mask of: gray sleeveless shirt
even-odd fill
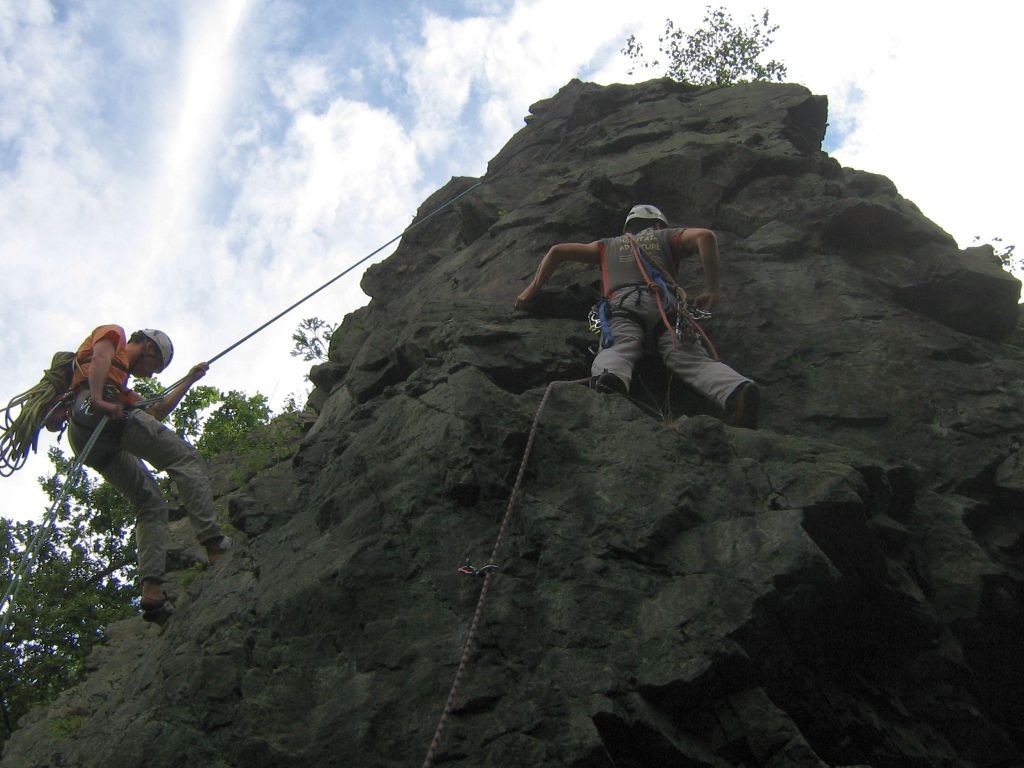
[[[599,240],[601,247],[601,266],[604,295],[609,296],[627,286],[644,283],[644,279],[638,267],[627,235]],[[651,228],[638,233],[635,237],[644,254],[655,262],[655,266],[666,271],[671,279],[675,281],[678,264],[672,252],[670,239],[685,230],[681,228],[662,229],[656,230]]]

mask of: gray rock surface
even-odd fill
[[[487,598],[480,629],[436,765],[594,768],[676,766],[1006,766],[1023,764],[1024,499],[1022,341],[1017,325],[1020,283],[1002,271],[989,248],[962,250],[883,177],[843,168],[821,151],[826,102],[800,86],[756,84],[701,90],[665,80],[602,88],[575,81],[532,109],[526,125],[493,160],[481,186],[406,235],[396,252],[364,275],[371,304],[347,316],[332,341],[329,361],[311,371],[318,418],[292,457],[264,469],[217,467],[218,489],[238,532],[238,547],[226,561],[178,589],[179,612],[163,630],[133,620],[113,626],[84,683],[25,719],[3,753],[4,768],[55,766],[421,766],[458,664],[483,579],[456,573],[460,564],[487,562],[544,386],[588,375],[591,345],[583,318],[596,296],[597,275],[576,265],[562,270],[529,314],[511,305],[550,244],[613,235],[633,202],[658,203],[675,223],[712,227],[721,239],[723,298],[708,328],[725,359],[764,386],[762,430],[737,430],[653,363],[644,365],[629,399],[567,385],[552,392]],[[478,180],[455,179],[424,202],[419,220]],[[695,263],[684,280],[701,286]]]

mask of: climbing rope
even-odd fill
[[[349,266],[341,272],[282,311],[246,335],[206,361],[210,365],[261,332],[278,320],[325,289],[410,232],[428,221],[483,184],[483,181],[479,181],[441,205],[388,241]],[[134,408],[145,407],[160,401],[172,390],[188,377],[183,377],[157,395],[134,405]]]
[[[42,382],[26,392],[13,398],[5,410],[5,431],[0,445],[4,452],[0,476],[7,476],[24,465],[29,447],[35,447],[39,429],[45,416],[37,405],[41,389],[54,383],[51,377],[57,367],[59,353],[54,358],[51,369],[46,373]],[[0,604],[0,627],[5,627],[9,607],[14,603],[23,581],[27,579],[56,521],[56,511],[66,498],[69,487],[75,482],[87,456],[108,420],[105,416],[94,430],[88,442],[72,465],[60,497],[53,503],[26,549]],[[208,360],[209,365],[223,357],[311,298],[319,293],[416,228],[425,223],[483,184],[478,181],[406,228],[399,234],[349,266],[335,276]],[[162,400],[175,388],[188,379],[186,375],[154,396],[133,404],[130,409],[145,408]],[[20,407],[19,415],[11,417],[11,411]],[[56,392],[60,392],[68,386],[66,380]],[[14,430],[8,428],[16,424],[23,425]],[[63,364],[68,365],[74,354]]]
[[[13,574],[7,589],[0,603],[0,627],[6,628],[6,624],[9,608],[13,606],[23,582],[31,573],[45,543],[49,538],[56,522],[57,511],[66,499],[71,488],[77,480],[84,467],[84,463],[107,423],[108,417],[103,417],[94,429],[90,438],[69,468],[67,478],[61,489],[61,492],[52,504],[44,517],[43,523],[37,528]]]
[[[0,477],[10,475],[25,464],[29,449],[35,449],[39,430],[48,414],[45,410],[55,395],[63,391],[68,384],[62,380],[67,365],[74,359],[74,354],[59,352],[54,357],[49,370],[45,372],[43,381],[29,390],[14,397],[4,410],[4,426],[0,441]],[[481,180],[453,197],[374,250],[347,267],[341,272],[205,362],[211,364],[258,334],[293,310],[336,282],[410,232],[428,221],[483,184]],[[131,408],[144,408],[163,400],[169,392],[186,380],[185,376],[151,397],[134,404]],[[11,415],[16,409],[20,409],[15,417]]]
[[[0,477],[8,477],[24,465],[30,451],[36,451],[39,431],[54,409],[62,405],[58,398],[67,389],[70,366],[75,354],[68,352],[57,352],[52,358],[50,368],[44,372],[42,380],[32,388],[13,397],[4,409],[3,424],[0,434]]]
[[[474,645],[491,580],[499,568],[494,564],[503,539],[507,532],[528,461],[532,451],[542,414],[554,388],[560,386],[587,383],[591,382],[592,376],[580,380],[551,382],[546,389],[536,412],[506,511],[493,546],[488,566],[467,571],[460,568],[458,571],[472,575],[482,575],[483,581],[467,638],[464,644],[459,665],[422,768],[431,768],[440,745]]]
[[[408,227],[390,240],[348,267],[340,273],[284,310],[244,337],[222,351],[209,360],[211,364],[262,331],[270,325],[344,276],[414,229],[420,226],[483,184],[483,181],[479,181],[435,209],[426,216]]]

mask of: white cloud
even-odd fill
[[[307,58],[288,64],[284,79],[271,81],[270,86],[272,93],[288,110],[293,112],[310,107],[317,99],[331,90],[331,77],[326,65],[322,62]]]
[[[35,382],[54,349],[76,345],[92,325],[112,320],[134,327],[161,326],[174,336],[183,366],[219,351],[401,230],[419,203],[453,174],[475,174],[521,125],[527,108],[577,76],[604,83],[636,81],[619,50],[631,31],[653,46],[667,16],[692,29],[703,17],[703,5],[651,0],[641,8],[578,0],[475,0],[464,5],[473,18],[450,20],[428,5],[413,39],[406,18],[382,18],[376,29],[332,29],[320,23],[321,5],[280,0],[224,0],[165,6],[95,1],[54,9],[42,0],[0,3],[0,261],[5,271],[5,297],[0,312],[1,391],[8,397]],[[1015,182],[1022,174],[1012,95],[1021,70],[1013,37],[1022,15],[1014,4],[980,0],[958,15],[921,2],[810,6],[795,0],[774,0],[770,14],[780,27],[771,55],[789,63],[790,78],[830,97],[831,120],[843,142],[833,154],[845,164],[887,175],[932,218],[967,245],[973,235],[999,235],[1024,247]],[[333,323],[364,300],[354,274],[216,364],[206,384],[283,396],[299,388],[308,365],[288,357],[291,331],[302,317],[318,315]],[[18,477],[4,479],[4,514],[18,514],[15,487],[33,486],[45,463],[38,460]],[[743,22],[766,5],[758,0],[729,2],[735,20]]]
[[[427,13],[420,41],[404,50],[406,84],[416,109],[414,135],[418,146],[428,158],[442,158],[456,150],[457,162],[471,162],[478,170],[520,127],[529,104],[548,97],[588,65],[595,56],[611,56],[621,44],[626,21],[593,12],[593,4],[560,0],[533,0],[515,3],[506,15],[484,15],[459,21]]]
[[[239,27],[246,13],[248,0],[227,0],[220,4],[194,10],[181,61],[181,93],[168,101],[176,106],[168,114],[171,127],[160,150],[163,161],[159,176],[155,179],[147,228],[149,236],[140,255],[143,262],[159,269],[174,258],[186,243],[198,206],[206,200],[203,193],[208,183],[206,169],[210,167],[213,151],[219,144],[220,129],[229,106],[234,70],[234,45]]]
[[[416,124],[414,135],[418,148],[430,157],[447,151],[452,141],[452,127],[460,124],[463,111],[468,103],[484,51],[490,46],[490,26],[487,20],[478,18],[454,21],[427,13],[424,23],[424,45],[407,52],[406,80],[414,103]]]
[[[263,144],[247,159],[248,171],[237,179],[237,195],[231,213],[217,237],[222,256],[215,263],[239,262],[250,267],[285,269],[307,258],[303,254],[324,255],[339,245],[353,243],[353,232],[358,233],[356,244],[363,242],[370,230],[397,221],[414,206],[419,171],[414,147],[392,115],[359,102],[337,99],[323,112],[300,111],[293,116],[291,125],[279,145]]]
[[[871,3],[851,10],[839,25],[844,33],[821,40],[794,18],[794,37],[784,40],[792,46],[790,73],[816,91],[830,95],[831,120],[854,128],[834,154],[843,164],[886,175],[931,218],[967,246],[976,233],[985,237],[1001,233],[1020,242],[1024,234],[1013,212],[1017,195],[1013,182],[1024,170],[1009,122],[999,117],[1012,109],[1013,71],[1021,72],[1012,35],[1023,15],[1014,6],[977,2],[969,15],[945,11],[933,5]],[[845,97],[852,92],[862,98],[850,100]]]

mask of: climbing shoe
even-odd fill
[[[729,399],[728,411],[730,416],[730,423],[734,426],[751,429],[758,429],[758,424],[760,393],[759,388],[752,382],[745,382],[739,386]]]
[[[170,618],[174,611],[174,607],[165,592],[162,600],[154,600],[143,598],[140,603],[140,607],[142,610],[142,617],[144,621],[157,624],[162,626]]]
[[[224,535],[220,535],[206,540],[203,543],[206,549],[208,561],[211,566],[217,563],[232,547],[232,542],[230,538]]]
[[[616,393],[626,395],[628,391],[626,384],[616,375],[605,371],[597,377],[593,384],[593,388],[598,392],[603,393]]]

